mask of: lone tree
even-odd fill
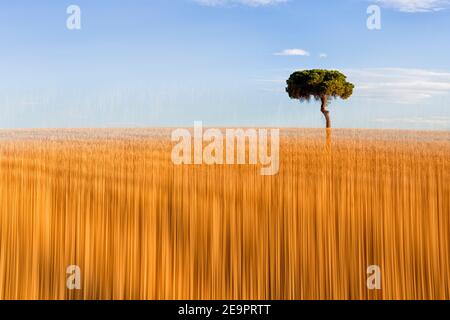
[[[298,99],[301,101],[310,101],[311,98],[321,102],[321,111],[324,115],[326,120],[326,128],[331,128],[331,122],[328,109],[327,108],[329,101],[333,98],[338,98],[347,99],[353,94],[354,85],[346,81],[346,76],[338,71],[314,69],[294,72],[287,81],[287,86],[286,90],[291,99]]]

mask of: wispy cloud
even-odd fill
[[[432,12],[439,11],[450,8],[450,0],[376,0],[377,3],[384,7],[391,8],[398,10],[402,12],[414,13],[419,12]]]
[[[433,116],[431,117],[417,117],[385,118],[379,118],[374,120],[374,122],[387,123],[400,123],[411,124],[426,125],[441,126],[445,126],[450,125],[450,117],[440,116]]]
[[[394,9],[403,12],[415,13],[418,12],[432,12],[444,10],[450,8],[450,0],[375,0],[375,2],[384,7]],[[290,1],[291,0],[191,0],[201,5],[208,6],[242,5],[255,7],[276,5]]]
[[[341,71],[347,75],[349,81],[355,84],[355,88],[353,97],[357,97],[389,103],[400,104],[418,104],[430,98],[439,96],[450,95],[450,72],[419,69],[395,68],[366,68],[362,69],[341,69]],[[277,74],[274,78],[258,79],[256,81],[267,84],[271,84],[274,87],[284,89],[287,77],[296,69],[291,68],[289,69],[280,69],[274,70]],[[279,75],[282,71],[283,75]]]
[[[197,3],[201,5],[210,6],[223,6],[237,4],[255,7],[264,6],[276,5],[277,4],[288,2],[290,0],[193,0]]]
[[[326,58],[329,56],[325,53],[320,53],[319,56],[319,58]]]
[[[279,56],[310,56],[310,54],[308,51],[301,49],[287,49],[280,52],[274,53],[274,55]]]
[[[390,68],[375,68],[371,69],[356,69],[344,70],[348,76],[349,80],[355,83],[355,96],[363,97],[397,103],[409,104],[412,103],[419,103],[425,99],[450,93],[450,73],[418,69]]]

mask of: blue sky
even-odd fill
[[[354,96],[348,101],[335,100],[331,106],[333,126],[341,128],[390,128],[450,130],[450,8],[448,0],[228,0],[94,0],[55,1],[51,0],[0,2],[0,128],[192,126],[195,120],[202,120],[205,126],[256,126],[323,127],[324,123],[317,103],[303,104],[289,99],[284,91],[286,78],[295,70],[315,68],[339,69],[356,85]],[[381,30],[369,30],[366,25],[367,7],[374,3],[381,7]],[[81,30],[68,30],[66,7],[76,3],[81,9]]]

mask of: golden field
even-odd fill
[[[277,176],[261,176],[258,166],[245,165],[199,166],[174,166],[170,159],[172,145],[169,129],[137,129],[133,130],[72,130],[0,131],[0,299],[450,299],[450,132],[333,130],[331,146],[326,144],[324,130],[282,130],[280,149],[280,170]],[[73,291],[66,289],[66,268],[70,265],[79,265],[82,272],[82,289]],[[379,265],[382,272],[382,290],[368,290],[366,269],[370,265]]]

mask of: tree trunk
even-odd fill
[[[323,96],[321,99],[322,104],[321,107],[321,111],[324,115],[326,120],[326,127],[327,129],[331,129],[331,122],[329,114],[329,110],[328,112],[327,107],[328,98],[327,96]]]

